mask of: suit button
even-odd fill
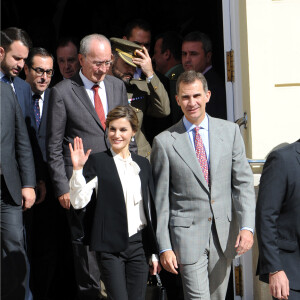
[[[211,204],[215,203],[215,201],[213,200],[211,200]]]
[[[154,90],[157,90],[158,87],[156,86],[154,86]]]
[[[210,217],[209,219],[208,217],[208,221],[211,222],[212,218]]]

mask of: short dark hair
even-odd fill
[[[212,42],[209,36],[206,34],[202,32],[198,31],[193,31],[184,36],[183,41],[184,42],[192,41],[195,42],[202,42],[204,52],[205,52],[206,55],[208,52],[212,52]]]
[[[162,39],[161,52],[162,53],[169,49],[170,51],[173,55],[176,60],[181,60],[181,51],[182,41],[182,37],[178,32],[174,31],[167,31],[156,36],[156,41],[161,38]]]
[[[77,48],[77,52],[79,52],[79,48],[80,42],[78,38],[76,37],[70,36],[66,36],[64,37],[60,37],[58,41],[56,49],[60,47],[65,47],[70,43],[75,44],[73,45]]]
[[[147,32],[151,32],[151,26],[149,22],[143,19],[134,19],[126,24],[124,34],[128,40],[131,37],[132,31],[134,28],[138,27]]]
[[[110,122],[111,122],[118,119],[123,118],[127,119],[130,123],[133,131],[137,132],[138,130],[138,126],[139,122],[136,114],[134,110],[131,106],[121,106],[121,105],[116,107],[107,114],[106,123],[106,127],[109,127]]]
[[[189,70],[191,71],[186,71],[180,74],[180,75],[177,80],[176,85],[176,94],[178,95],[180,83],[187,83],[185,84],[193,83],[197,80],[201,81],[203,86],[203,87],[205,94],[208,90],[208,85],[206,79],[202,73],[194,71],[195,70]]]
[[[32,46],[32,42],[29,36],[24,30],[14,27],[10,27],[1,31],[1,47],[4,48],[5,52],[8,52],[12,43],[16,41],[19,41],[22,42],[29,50]]]
[[[31,68],[33,64],[33,58],[36,56],[47,57],[51,57],[54,63],[54,58],[52,54],[45,49],[40,47],[35,47],[30,50],[27,58],[25,62],[28,67]]]

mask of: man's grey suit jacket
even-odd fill
[[[23,115],[20,106],[14,93],[10,85],[2,82],[0,82],[0,87],[1,93],[0,97],[1,117],[1,173],[3,176],[9,192],[13,200],[17,205],[21,205],[22,200],[21,187],[35,187],[36,183],[34,162],[30,143]]]
[[[173,249],[180,264],[192,264],[197,262],[204,251],[210,234],[212,222],[214,220],[221,247],[227,258],[233,258],[235,254],[234,244],[240,228],[249,227],[254,229],[255,215],[255,201],[253,181],[253,175],[245,155],[244,144],[238,126],[233,123],[219,119],[209,117],[210,172],[211,190],[208,186],[185,127],[182,120],[167,130],[158,135],[154,140],[151,158],[156,188],[156,195],[155,202],[157,213],[157,237],[160,251],[166,249]]]
[[[71,176],[73,170],[69,148],[69,143],[73,143],[73,139],[77,136],[82,138],[85,151],[92,148],[92,153],[95,153],[107,150],[110,146],[106,138],[105,133],[94,107],[86,91],[79,74],[76,74],[73,78],[61,81],[51,88],[48,110],[47,139],[47,156],[50,169],[50,173],[54,187],[54,192],[56,197],[69,192],[69,183],[68,181]],[[107,95],[108,111],[119,105],[128,105],[126,89],[124,83],[120,80],[114,77],[107,75],[104,80]]]

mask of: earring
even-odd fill
[[[133,143],[134,139],[134,136],[132,136],[131,140]]]

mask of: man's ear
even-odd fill
[[[168,48],[163,54],[167,61],[168,60],[171,58],[171,52]]]
[[[5,51],[3,47],[0,47],[0,62],[2,62],[5,56]]]
[[[211,91],[209,89],[206,94],[206,101],[207,99],[206,103],[208,103],[210,99],[211,95]]]
[[[211,51],[207,53],[206,56],[208,64],[209,66],[212,62],[212,52]]]
[[[178,95],[175,95],[176,101],[178,105],[179,107],[180,105],[180,104]]]
[[[29,69],[27,64],[25,64],[24,66],[24,70],[26,77],[28,75]]]
[[[84,59],[82,54],[80,52],[78,55],[78,59],[81,66],[82,66],[83,59]]]

